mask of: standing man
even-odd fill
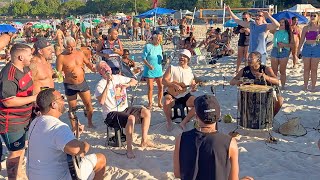
[[[53,58],[52,53],[53,53],[53,49],[50,43],[45,39],[39,39],[35,44],[35,56],[32,58],[30,68],[32,72],[32,77],[34,85],[34,86],[33,90],[34,94],[38,94],[40,92],[40,88],[43,87],[48,87],[52,88],[54,87],[54,83],[53,78],[54,73],[50,62]]]
[[[42,115],[34,119],[30,125],[30,130],[28,135],[29,139],[27,171],[29,180],[55,180],[59,179],[64,180],[72,179],[68,168],[67,155],[82,157],[80,164],[80,179],[86,180],[89,179],[95,179],[102,180],[105,172],[106,164],[106,157],[102,154],[87,154],[91,146],[86,142],[77,140],[67,124],[58,119],[65,111],[64,102],[64,97],[59,92],[52,88],[50,88],[40,92],[36,102]]]
[[[9,180],[13,180],[21,177],[22,174],[21,169],[21,165],[24,158],[25,149],[26,134],[31,117],[33,103],[36,99],[36,95],[32,95],[33,91],[33,85],[31,72],[29,68],[30,62],[32,58],[32,52],[30,46],[23,44],[15,44],[11,49],[10,53],[11,57],[11,62],[6,65],[0,72],[0,133],[9,151],[9,155],[6,164],[8,176]]]
[[[121,58],[122,54],[123,56],[123,47],[122,43],[118,37],[118,33],[117,29],[112,28],[108,30],[108,34],[107,38],[102,40],[102,42],[98,45],[97,50],[97,54],[101,56],[103,60],[107,62],[107,64],[111,67],[112,71],[113,74],[117,74],[119,73],[115,71],[121,69],[122,71]]]
[[[262,56],[261,62],[265,65],[266,63],[267,58],[266,43],[267,31],[272,30],[274,30],[280,27],[280,26],[279,22],[272,17],[267,11],[258,11],[256,15],[255,16],[255,21],[253,22],[240,20],[231,10],[230,6],[226,6],[226,11],[228,11],[230,15],[235,22],[245,28],[249,28],[250,29],[249,44],[249,53],[254,52],[259,52]],[[267,18],[273,23],[266,23],[266,18]]]
[[[88,122],[88,128],[94,128],[92,121],[92,117],[93,109],[92,105],[90,92],[89,87],[85,79],[84,64],[92,71],[95,72],[95,68],[91,62],[87,59],[84,53],[80,50],[76,49],[76,44],[75,40],[72,37],[66,38],[66,49],[58,56],[56,64],[57,71],[59,72],[63,71],[65,75],[64,83],[65,91],[69,106],[69,110],[75,107],[77,103],[77,93],[80,96],[85,106],[86,106]],[[73,130],[75,130],[75,122],[70,118]]]
[[[60,55],[64,49],[63,42],[64,44],[64,38],[65,38],[64,34],[62,30],[62,26],[64,23],[60,25],[57,25],[56,28],[57,28],[55,40],[56,40],[55,48],[55,52],[56,56]]]

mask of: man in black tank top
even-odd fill
[[[220,116],[220,107],[216,98],[211,95],[204,95],[195,99],[194,104],[195,104],[196,118],[198,122],[199,128],[184,132],[176,141],[174,153],[174,174],[176,178],[180,178],[183,180],[228,180],[226,179],[233,180],[239,179],[238,149],[237,142],[229,136],[221,133],[216,130],[216,123]]]
[[[283,103],[283,97],[282,97],[278,86],[280,85],[279,81],[273,71],[272,68],[261,64],[261,54],[258,52],[253,52],[249,54],[248,59],[248,66],[247,66],[240,70],[236,76],[230,81],[230,85],[234,85],[241,86],[239,85],[249,83],[244,80],[251,80],[250,84],[265,85],[271,86],[275,86],[276,96],[273,101],[274,101],[274,116],[278,113]]]

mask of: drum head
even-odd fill
[[[263,93],[268,92],[273,88],[270,86],[259,85],[255,85],[251,84],[253,85],[244,85],[239,88],[241,90],[239,91],[250,92],[259,93],[257,92]]]

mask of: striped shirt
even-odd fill
[[[33,91],[33,84],[31,72],[29,67],[24,67],[23,72],[16,68],[12,63],[8,63],[0,72],[0,133],[14,132],[22,129],[28,126],[31,116],[33,104],[34,103],[30,103],[22,106],[16,107],[8,107],[4,106],[4,104],[2,103],[15,97],[24,97],[31,96]]]

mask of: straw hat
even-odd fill
[[[283,124],[279,127],[279,131],[282,135],[297,136],[302,136],[306,134],[307,134],[307,132],[305,128],[300,124],[300,122],[299,118],[294,118]]]

